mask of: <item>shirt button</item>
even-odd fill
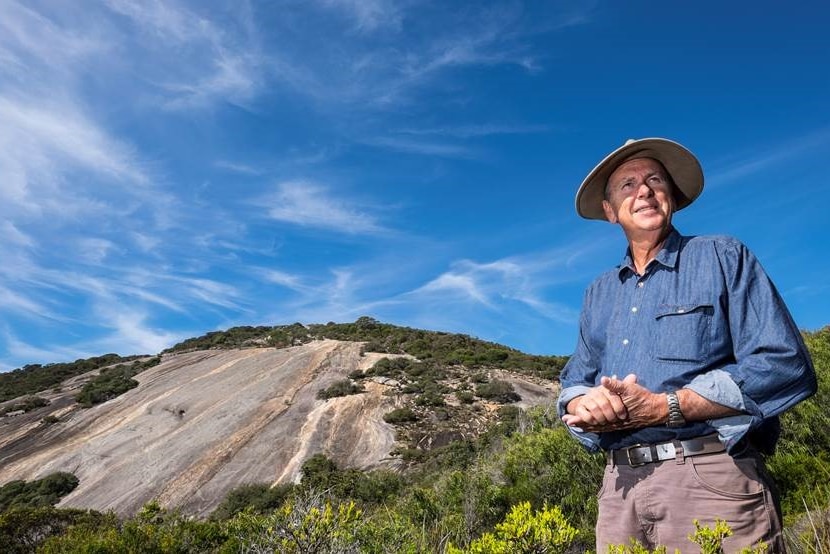
[[[623,345],[627,345],[629,344],[629,340],[628,339],[624,339],[622,342]]]
[[[642,288],[644,286],[644,282],[641,281],[637,283],[637,287],[640,288]]]
[[[631,310],[634,314],[635,313],[638,311],[638,308],[636,307],[632,307]]]

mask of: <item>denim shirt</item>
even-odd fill
[[[576,350],[562,372],[558,411],[562,417],[569,401],[599,384],[601,376],[636,374],[638,383],[655,393],[687,388],[712,401],[742,412],[738,415],[688,424],[679,428],[657,426],[622,432],[591,433],[572,427],[568,428],[590,451],[615,449],[636,444],[681,440],[716,432],[731,453],[749,442],[763,451],[772,451],[778,437],[778,415],[815,392],[817,385],[813,366],[799,332],[782,299],[754,255],[738,240],[724,236],[686,237],[672,229],[661,250],[642,275],[637,275],[629,250],[620,266],[600,276],[586,291],[580,321],[580,332]]]

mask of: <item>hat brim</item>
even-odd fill
[[[704,181],[701,165],[695,156],[687,149],[676,142],[661,138],[646,138],[627,142],[624,146],[615,150],[599,163],[588,175],[580,186],[576,196],[576,210],[579,215],[588,219],[607,220],[601,204],[605,197],[605,189],[609,177],[625,161],[642,158],[652,158],[663,164],[676,186],[676,202],[675,211],[685,208],[693,202],[702,192]]]

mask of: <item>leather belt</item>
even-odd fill
[[[608,463],[635,467],[647,464],[674,459],[678,459],[678,449],[682,449],[682,458],[700,455],[717,453],[725,451],[725,447],[720,441],[717,434],[707,435],[707,436],[684,440],[653,444],[639,444],[628,447],[610,451],[607,454]]]

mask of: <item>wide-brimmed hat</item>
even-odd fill
[[[649,158],[657,160],[664,166],[674,182],[676,189],[675,199],[676,201],[675,212],[691,204],[702,192],[704,181],[702,169],[698,160],[688,149],[673,141],[661,138],[645,138],[636,140],[630,139],[622,146],[615,150],[599,163],[588,175],[579,187],[576,197],[576,212],[586,219],[606,220],[602,206],[607,182],[611,174],[623,163],[632,159]]]

